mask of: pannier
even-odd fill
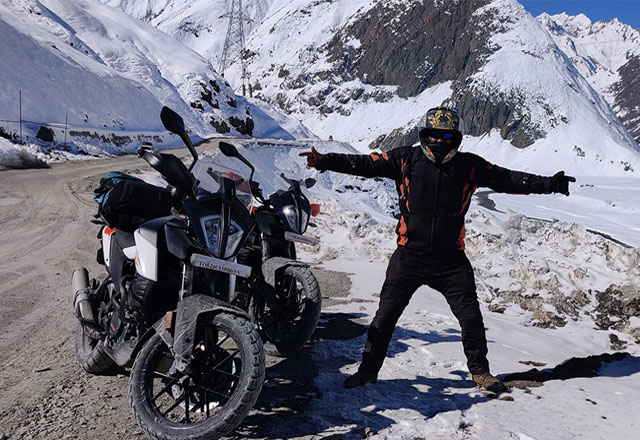
[[[119,172],[106,173],[101,179],[99,187],[94,190],[94,199],[98,204],[98,214],[110,227],[133,233],[142,223],[148,220],[169,215],[171,210],[171,195],[169,190],[147,183],[138,178]]]

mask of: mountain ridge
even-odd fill
[[[531,167],[532,162],[551,173],[545,159],[549,151],[560,152],[559,161],[569,164],[571,172],[585,174],[610,173],[624,175],[640,170],[637,142],[631,137],[610,106],[583,76],[542,25],[515,0],[430,1],[402,0],[348,3],[294,0],[272,0],[247,11],[252,20],[246,36],[247,62],[255,95],[303,122],[318,136],[349,142],[365,153],[370,147],[384,150],[416,142],[415,124],[428,107],[443,104],[456,105],[465,120],[472,150],[507,165]],[[188,44],[207,48],[203,56],[213,60],[219,55],[213,48],[222,48],[223,34],[191,27],[192,32]],[[169,19],[156,16],[155,20],[165,32],[183,39],[183,30],[171,25]],[[237,62],[224,74],[231,84],[240,85]],[[203,23],[204,19],[182,8],[178,13],[188,23]],[[131,11],[135,4],[128,0],[102,0]],[[224,10],[210,10],[207,15],[220,26]],[[148,3],[154,11],[176,2],[152,0]],[[194,2],[191,7],[203,14],[202,2]],[[219,1],[213,6],[223,8],[224,3]]]
[[[558,44],[589,83],[602,95],[619,117],[621,121],[637,142],[640,142],[640,80],[640,31],[614,18],[610,20],[593,22],[584,15],[572,16],[565,14],[550,15],[542,14],[536,18],[549,32],[553,39]]]

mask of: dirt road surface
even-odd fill
[[[72,310],[70,280],[74,269],[85,265],[93,275],[101,270],[95,259],[98,242],[96,237],[99,227],[89,222],[97,207],[91,197],[101,175],[111,170],[130,171],[144,167],[144,162],[135,156],[116,158],[54,164],[49,170],[0,170],[0,375],[0,439],[81,439],[104,440],[145,438],[132,417],[128,401],[128,375],[126,371],[109,376],[92,376],[85,373],[75,361],[74,344],[75,317]],[[310,348],[291,359],[268,358],[266,383],[256,407],[231,438],[272,439],[275,432],[285,432],[289,438],[319,439],[305,417],[318,391],[312,382],[318,373],[317,353],[312,359]],[[322,288],[325,304],[337,301],[348,292],[350,283],[346,274],[327,272],[314,267]],[[313,338],[324,339],[337,334],[359,336],[365,328],[347,315],[336,314],[329,317],[332,328],[330,333],[322,323]],[[346,333],[338,330],[343,325]]]

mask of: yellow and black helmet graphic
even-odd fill
[[[438,164],[445,163],[451,160],[456,153],[462,141],[464,129],[463,122],[457,111],[449,108],[440,107],[430,109],[424,114],[419,123],[418,130],[419,138],[422,149],[428,159]]]
[[[420,129],[431,129],[451,131],[457,131],[463,134],[462,121],[459,115],[455,110],[440,107],[428,110],[423,119],[424,122],[421,125]]]

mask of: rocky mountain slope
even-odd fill
[[[539,161],[551,151],[560,154],[573,172],[584,174],[628,174],[640,169],[637,144],[607,103],[583,76],[546,30],[515,0],[424,1],[407,0],[347,2],[294,0],[264,0],[247,6],[247,58],[254,95],[302,121],[318,135],[349,142],[364,152],[369,147],[385,150],[416,141],[414,126],[426,108],[444,103],[457,106],[466,122],[469,149],[483,154],[493,160],[516,166]],[[153,24],[197,50],[210,60],[219,59],[226,29],[225,19],[220,18],[230,6],[224,2],[194,1],[186,7],[169,0],[152,0],[142,3],[131,0],[102,0]],[[238,87],[240,81],[237,65],[224,74],[231,84]]]
[[[556,43],[568,57],[581,74],[606,100],[636,141],[640,141],[640,31],[615,19],[608,21],[591,22],[585,15],[571,16],[564,14],[554,15],[542,14],[537,19],[549,32]]]

